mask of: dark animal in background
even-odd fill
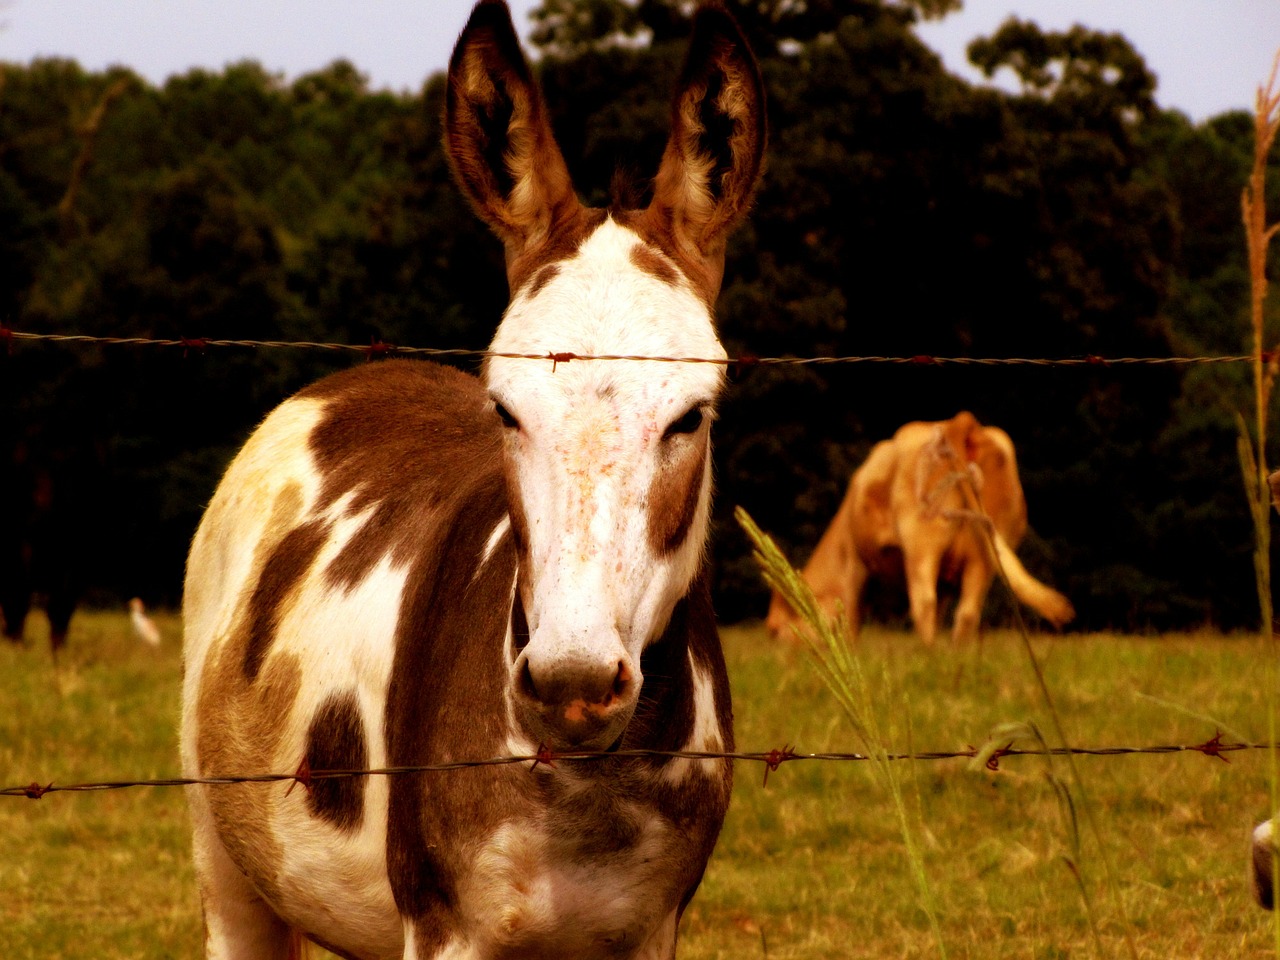
[[[731,750],[730,694],[710,600],[705,552],[711,489],[710,425],[725,373],[719,364],[493,358],[478,379],[449,368],[401,360],[365,365],[314,384],[273,411],[230,466],[192,542],[185,593],[184,769],[192,777],[251,771],[419,765],[570,749]],[[352,958],[673,958],[679,917],[698,886],[729,802],[731,762],[615,755],[597,760],[490,766],[425,775],[324,780],[290,792],[288,784],[207,786],[188,793],[210,956],[282,957],[304,936]],[[446,143],[461,189],[505,244],[511,301],[492,343],[494,353],[726,357],[710,316],[720,282],[727,234],[746,211],[763,156],[763,95],[758,70],[735,23],[719,5],[700,8],[674,103],[671,136],[645,210],[581,207],[503,2],[480,2],[456,45],[448,76]]]
[[[64,645],[71,618],[84,586],[85,552],[88,538],[88,492],[85,488],[92,475],[83,455],[66,451],[53,451],[23,438],[6,446],[6,461],[0,465],[0,504],[4,504],[0,533],[0,613],[5,638],[20,643],[34,599],[42,598],[50,629],[51,644],[55,655]]]
[[[937,631],[937,589],[939,580],[959,583],[959,598],[954,617],[953,638],[962,641],[977,635],[984,603],[996,569],[996,559],[976,524],[977,517],[965,489],[975,490],[983,512],[990,518],[995,552],[1017,598],[1057,627],[1074,618],[1074,609],[1064,596],[1031,576],[1013,552],[1027,531],[1026,507],[1012,442],[1002,429],[981,425],[972,414],[963,411],[948,421],[906,423],[890,439],[876,444],[865,462],[854,472],[841,506],[801,573],[828,615],[843,607],[854,637],[861,627],[864,589],[872,578],[905,583],[912,621],[921,639],[931,644]],[[765,624],[775,637],[785,633],[796,614],[775,590]]]

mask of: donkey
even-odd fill
[[[186,775],[203,778],[256,771],[361,770],[508,756],[550,756],[553,761],[402,775],[303,779],[304,783],[207,784],[187,788],[210,958],[285,957],[309,939],[349,958],[672,958],[680,916],[699,884],[729,803],[730,761],[626,755],[628,750],[732,751],[730,692],[710,601],[705,550],[711,489],[710,427],[724,378],[723,364],[548,359],[553,354],[726,358],[710,315],[722,277],[726,236],[747,211],[764,155],[763,90],[757,66],[733,18],[717,4],[699,9],[674,101],[670,137],[644,209],[588,209],[579,203],[504,2],[481,0],[458,40],[449,68],[444,141],[458,185],[504,244],[511,297],[480,378],[431,363],[393,360],[338,373],[303,390],[269,414],[228,468],[193,539],[186,576],[182,754]],[[555,759],[563,751],[602,750],[602,759]]]

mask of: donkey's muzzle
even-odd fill
[[[625,654],[615,657],[561,656],[540,656],[531,646],[522,652],[515,664],[514,693],[518,716],[530,735],[553,748],[602,749],[616,741],[635,709],[640,679]]]

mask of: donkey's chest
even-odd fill
[[[568,832],[529,820],[505,822],[482,841],[475,856],[473,870],[459,891],[462,917],[472,943],[484,943],[484,956],[533,958],[575,956],[608,957],[640,957],[661,954],[661,948],[674,935],[680,888],[681,841],[677,831],[656,812],[637,807],[622,812],[623,824],[599,823],[590,828]]]

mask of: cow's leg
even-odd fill
[[[31,605],[31,585],[20,546],[14,545],[13,549],[1,551],[0,562],[0,618],[3,622],[4,637],[14,642],[22,642],[25,621]]]
[[[846,615],[851,638],[856,639],[860,633],[863,609],[862,597],[869,577],[869,570],[860,557],[855,554],[851,566],[851,573],[849,583],[849,592],[846,604]]]
[[[993,572],[989,565],[981,561],[971,559],[964,567],[960,585],[960,594],[956,609],[952,634],[955,642],[964,642],[976,638],[980,625],[981,616],[986,597],[993,577]]]
[[[940,565],[940,554],[930,548],[926,538],[922,548],[911,548],[909,543],[904,549],[904,562],[911,617],[916,631],[926,644],[932,644],[936,635],[937,613],[937,587]]]
[[[76,603],[77,591],[72,588],[61,586],[50,593],[46,605],[46,612],[49,620],[51,645],[54,655],[64,646],[69,629],[69,625]]]
[[[190,805],[193,824],[193,844],[194,862],[202,900],[206,938],[206,957],[210,960],[285,960],[291,956],[291,929],[270,908],[231,860],[217,835],[206,804],[192,795]]]
[[[25,589],[25,584],[21,584],[12,589],[3,588],[3,593],[0,597],[0,614],[2,614],[4,635],[10,642],[21,643],[24,633],[24,625],[30,606],[30,595]]]

